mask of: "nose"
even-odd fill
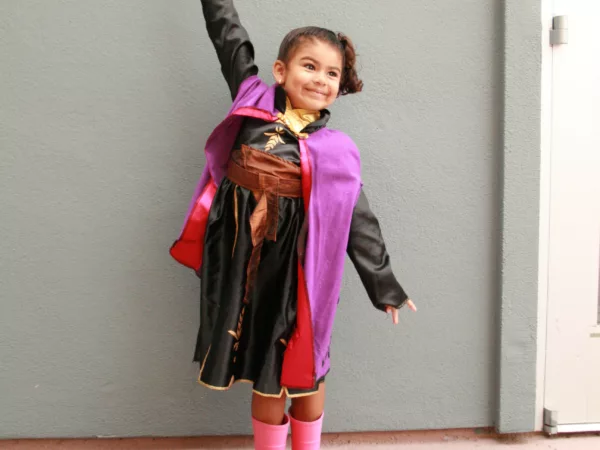
[[[325,84],[324,77],[323,73],[319,72],[318,71],[315,75],[314,79],[314,83],[319,85],[323,85]]]

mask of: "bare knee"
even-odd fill
[[[260,422],[272,425],[280,425],[284,422],[285,410],[286,396],[282,394],[281,398],[266,397],[255,393],[253,393],[252,400],[252,416]]]
[[[292,403],[291,414],[294,419],[305,422],[310,422],[318,420],[322,415],[324,410],[325,396],[325,384],[321,383],[318,392],[312,395],[292,399]]]

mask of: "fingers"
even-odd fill
[[[388,305],[385,310],[387,314],[392,314],[392,319],[395,326],[399,323],[399,313],[398,309]],[[408,299],[406,303],[410,310],[414,312],[418,311],[416,306],[412,300]]]
[[[394,308],[390,306],[386,306],[386,313],[389,314],[391,313],[392,315],[392,320],[395,326],[396,325],[399,323],[399,316],[398,309]]]

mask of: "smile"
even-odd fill
[[[324,98],[328,94],[322,91],[308,90],[311,94],[319,96],[323,96]]]

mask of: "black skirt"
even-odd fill
[[[206,231],[201,275],[200,325],[194,359],[201,364],[198,382],[212,389],[228,390],[235,381],[252,382],[254,392],[265,396],[280,397],[284,392],[290,397],[315,394],[322,379],[317,381],[312,389],[302,390],[288,389],[281,386],[280,382],[284,351],[295,327],[297,306],[297,244],[304,217],[303,198],[277,197],[278,206],[276,240],[263,239],[260,251],[260,260],[249,291],[247,292],[249,262],[253,248],[250,219],[258,203],[253,192],[232,182],[229,178],[224,178],[217,191],[210,210]],[[280,163],[284,160],[275,156],[261,152]]]

